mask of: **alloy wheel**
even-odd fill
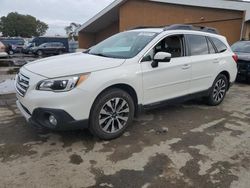
[[[213,92],[213,98],[215,102],[218,102],[222,101],[225,95],[226,91],[226,83],[224,79],[220,79],[216,82]]]
[[[37,51],[38,56],[42,56],[43,54],[43,52],[39,50],[38,53]]]
[[[129,106],[127,101],[121,98],[114,98],[112,99],[111,99],[104,104],[99,113],[99,125],[100,125],[102,130],[107,133],[115,133],[122,129],[126,124],[129,118]]]

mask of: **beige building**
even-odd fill
[[[202,26],[207,26],[217,28],[222,35],[226,36],[228,40],[231,44],[243,38],[248,40],[250,36],[250,3],[237,1],[223,0],[165,0],[116,0],[111,4],[88,21],[81,26],[79,30],[79,44],[80,48],[88,48],[116,33],[140,26],[162,26],[180,23],[197,25]]]

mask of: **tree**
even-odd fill
[[[47,29],[48,29],[48,25],[45,23],[41,21],[30,15],[23,15],[19,14],[16,12],[11,12],[13,13],[9,13],[6,17],[4,16],[0,18],[0,32],[2,32],[2,35],[6,37],[8,36],[10,37],[14,37],[18,36],[30,38],[30,37],[43,35],[45,34]]]
[[[39,20],[37,20],[37,31],[36,29],[37,35],[44,35],[46,32],[48,28],[48,25],[46,23],[42,22]]]
[[[72,22],[69,26],[65,27],[66,33],[70,39],[76,39],[77,37],[77,29],[82,25],[80,24],[79,24]]]

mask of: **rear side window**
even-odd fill
[[[226,51],[227,49],[227,47],[223,42],[216,38],[212,37],[211,38],[211,39],[217,49],[218,53],[221,53]]]
[[[209,50],[210,54],[215,54],[216,52],[215,48],[214,47],[209,39],[207,39]]]
[[[209,54],[209,51],[206,37],[205,36],[195,35],[187,35],[187,37],[190,49],[190,54],[191,56],[202,55]]]

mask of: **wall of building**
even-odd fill
[[[120,31],[123,31],[133,27],[140,26],[161,26],[179,23],[193,24],[200,25],[205,25],[217,28],[221,34],[226,36],[230,44],[240,39],[242,23],[244,13],[240,11],[236,11],[220,9],[205,8],[199,7],[185,6],[170,4],[159,3],[140,0],[130,0],[124,4],[120,8],[120,21],[119,23]]]
[[[95,44],[95,34],[86,32],[79,32],[78,36],[79,48],[83,49],[87,49]]]
[[[114,23],[105,28],[101,31],[97,33],[79,32],[79,37],[78,39],[79,43],[79,47],[85,49],[86,49],[92,46],[105,39],[114,34],[119,32],[119,23],[117,22]]]
[[[79,48],[88,48],[110,36],[121,31],[123,31],[139,26],[162,26],[179,23],[182,23],[198,25],[214,27],[218,29],[222,35],[226,36],[230,44],[231,44],[239,40],[241,36],[242,25],[244,16],[244,12],[238,11],[219,9],[197,7],[189,6],[185,6],[170,4],[151,2],[144,0],[129,0],[120,7],[119,16],[119,21],[112,24],[107,27],[99,32],[93,33],[79,32]],[[249,38],[250,28],[250,23],[245,26],[244,32],[242,33],[244,38]]]
[[[115,22],[98,33],[97,32],[95,39],[96,37],[96,41],[95,42],[97,43],[109,37],[114,34],[118,33],[119,31],[119,22]]]

